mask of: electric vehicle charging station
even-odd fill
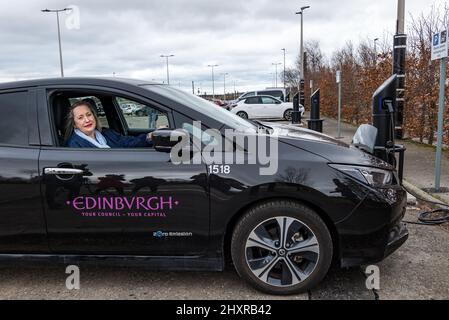
[[[404,162],[406,148],[402,145],[397,145],[395,142],[395,117],[396,109],[397,75],[395,74],[385,81],[376,91],[373,96],[372,103],[373,126],[377,129],[377,135],[374,150],[374,155],[379,158],[391,164],[398,170],[399,178],[401,182],[403,178]],[[397,163],[396,154],[399,154],[399,164]]]
[[[312,94],[311,99],[311,113],[310,120],[308,120],[308,129],[316,131],[322,133],[323,131],[323,122],[324,120],[320,118],[320,89],[318,89]]]

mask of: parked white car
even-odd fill
[[[288,121],[292,120],[293,107],[293,103],[289,102],[283,102],[280,100],[270,96],[256,96],[244,99],[237,103],[235,107],[230,111],[233,113],[245,119],[284,119]],[[302,117],[304,114],[304,107],[300,105],[300,110]]]

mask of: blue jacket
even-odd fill
[[[152,147],[153,143],[146,140],[147,135],[143,134],[136,137],[132,136],[124,136],[111,129],[103,129],[102,133],[106,140],[109,147],[114,148],[135,148]],[[76,148],[98,148],[88,141],[80,137],[74,132],[69,139],[65,142],[65,147]]]

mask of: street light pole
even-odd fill
[[[284,48],[280,50],[284,51],[283,52],[284,56],[284,61],[283,68],[284,66],[283,77],[283,81],[284,89],[286,89],[285,77],[286,75],[286,49]]]
[[[168,55],[163,55],[159,56],[162,58],[166,58],[166,63],[167,79],[167,84],[170,85],[169,70],[169,58],[174,57],[174,55],[170,55],[172,54]]]
[[[62,53],[61,36],[60,27],[59,16],[59,12],[68,11],[72,10],[72,8],[62,8],[64,9],[59,9],[53,10],[45,9],[41,10],[42,12],[47,13],[56,13],[57,21],[58,38],[59,48],[60,65],[61,73],[61,77],[64,77],[64,73],[63,60]]]
[[[377,65],[377,41],[379,41],[379,38],[375,38],[374,41],[374,64]]]
[[[279,87],[278,86],[277,81],[277,76],[278,74],[277,69],[278,65],[280,65],[283,63],[273,63],[271,64],[275,66],[275,88]]]
[[[405,0],[398,0],[398,8],[396,28],[396,33],[394,37],[393,56],[393,71],[392,73],[397,75],[397,88],[395,112],[395,136],[398,140],[403,138],[403,133],[405,101],[405,89],[406,67],[407,36],[405,33]]]
[[[223,73],[220,75],[223,75],[224,81],[224,96],[223,100],[226,100],[226,76],[230,74],[228,73]]]
[[[208,65],[208,68],[209,66],[212,70],[212,87],[213,99],[215,99],[214,78],[214,68],[220,66],[218,65]]]
[[[300,75],[300,86],[299,90],[300,94],[300,104],[304,106],[305,102],[304,83],[305,79],[304,72],[305,71],[304,64],[304,40],[303,42],[304,34],[304,12],[305,10],[310,8],[310,6],[304,6],[303,8],[302,6],[300,12],[295,13],[301,15],[301,24],[300,45],[300,68],[301,66]]]

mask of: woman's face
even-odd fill
[[[73,111],[75,127],[85,134],[85,135],[90,136],[93,134],[96,129],[97,124],[94,115],[87,105],[82,105],[77,107],[73,110]]]

